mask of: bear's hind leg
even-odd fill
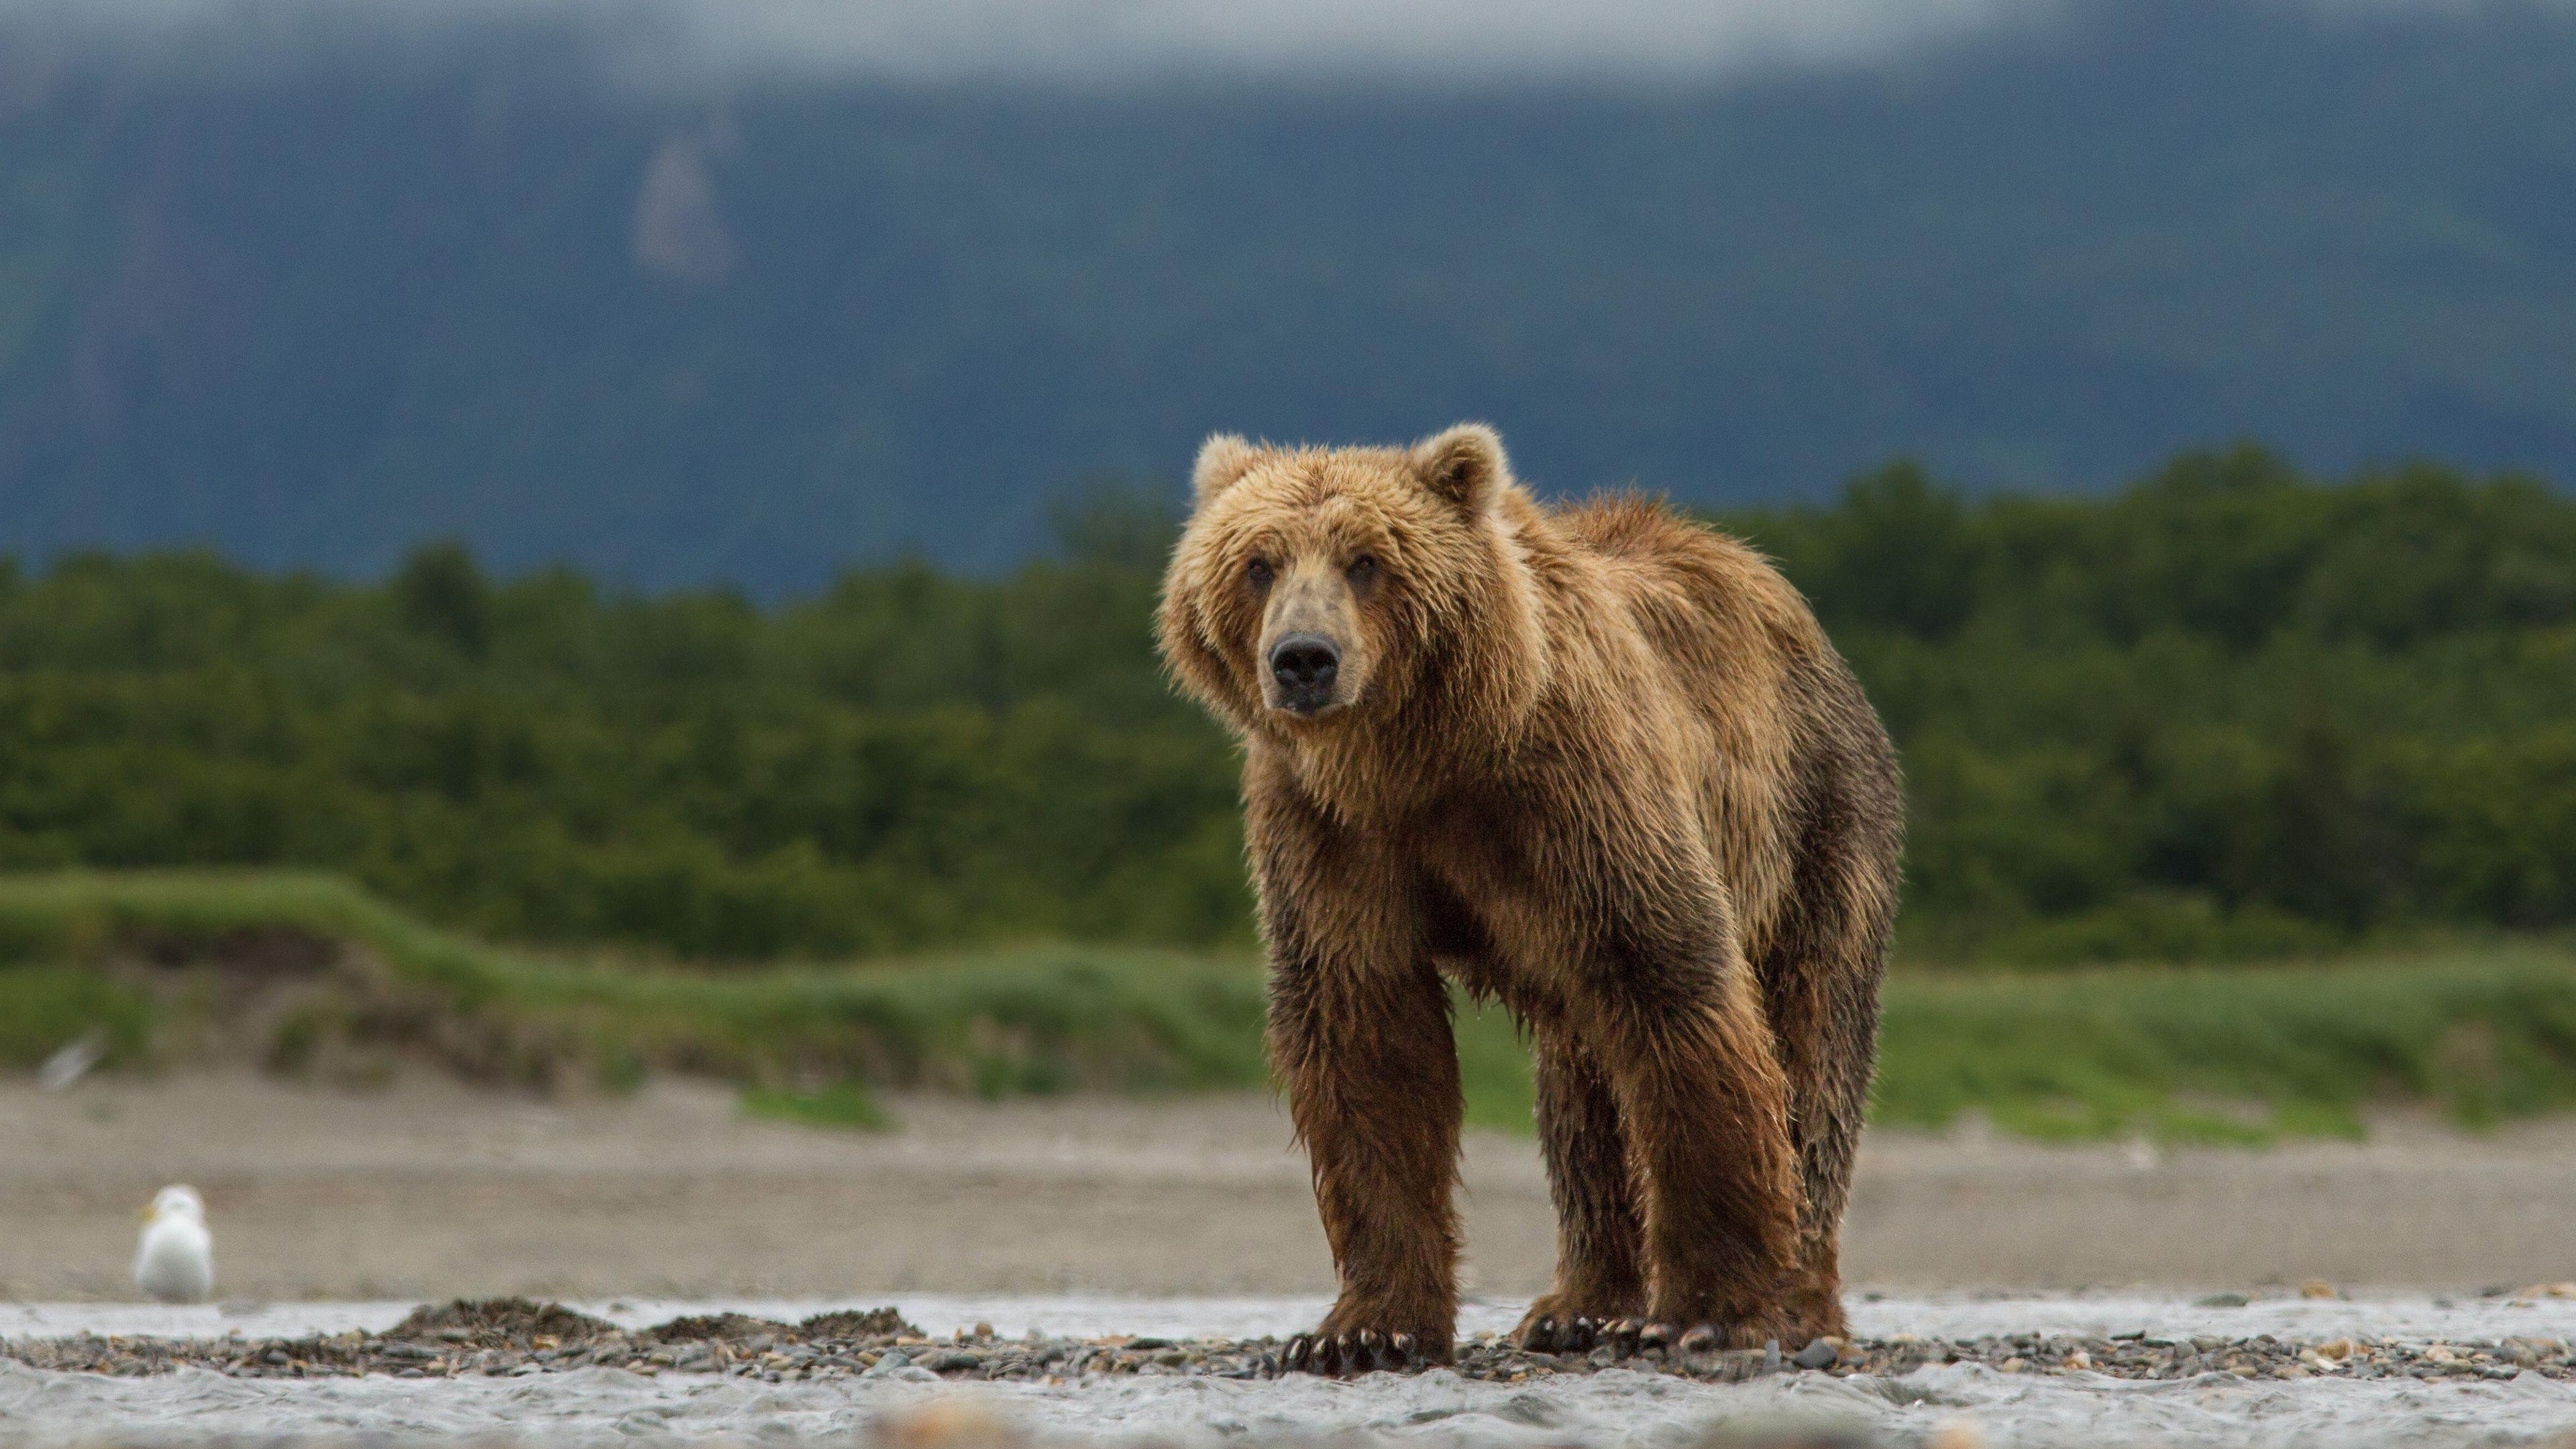
[[[1828,661],[1809,668],[1804,687],[1820,722],[1819,753],[1806,765],[1804,814],[1809,822],[1791,901],[1758,961],[1766,1012],[1787,1082],[1802,1182],[1798,1267],[1786,1301],[1786,1343],[1848,1333],[1839,1277],[1839,1239],[1875,1061],[1880,990],[1899,887],[1902,790],[1886,738],[1850,675]]]
[[[1873,1055],[1875,979],[1848,976],[1822,983],[1828,990],[1797,991],[1793,966],[1780,974],[1793,989],[1771,991],[1771,1014],[1789,1087],[1801,1183],[1797,1269],[1790,1283],[1784,1314],[1784,1343],[1802,1344],[1820,1336],[1848,1336],[1839,1275],[1839,1237],[1866,1104]]]
[[[1608,1324],[1644,1312],[1646,1289],[1642,1260],[1642,1227],[1617,1105],[1599,1065],[1562,1022],[1542,1021],[1533,1028],[1533,1063],[1537,1102],[1536,1120],[1556,1215],[1558,1251],[1552,1288],[1534,1302],[1514,1333],[1523,1347],[1541,1351],[1588,1350]]]
[[[1718,1346],[1752,1347],[1787,1331],[1783,1310],[1797,1261],[1798,1175],[1787,1120],[1786,1087],[1762,1012],[1740,967],[1697,989],[1631,991],[1612,983],[1600,1008],[1598,1034],[1639,1183],[1649,1288],[1646,1325],[1628,1325],[1658,1338],[1714,1335]]]
[[[1848,1334],[1839,1278],[1839,1239],[1875,1061],[1878,999],[1895,896],[1896,863],[1892,824],[1882,819],[1875,834],[1857,825],[1846,835],[1821,841],[1808,864],[1801,898],[1760,962],[1766,1009],[1787,1082],[1802,1183],[1798,1267],[1787,1297],[1784,1343]],[[1845,810],[1837,817],[1861,821],[1867,812]]]

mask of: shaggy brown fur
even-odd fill
[[[1599,1331],[1755,1344],[1841,1332],[1837,1235],[1874,1054],[1878,989],[1896,891],[1901,799],[1891,748],[1857,685],[1798,594],[1752,550],[1638,500],[1543,509],[1514,482],[1492,431],[1463,425],[1408,449],[1270,449],[1221,434],[1200,452],[1194,514],[1169,566],[1159,641],[1180,682],[1244,739],[1247,832],[1272,968],[1270,1036],[1341,1280],[1340,1300],[1293,1361],[1331,1371],[1451,1353],[1459,1224],[1451,1201],[1462,1104],[1443,977],[1507,1006],[1534,1039],[1540,1132],[1561,1224],[1556,1280],[1521,1328],[1538,1345],[1587,1346]]]

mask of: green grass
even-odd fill
[[[1887,991],[1876,1116],[1888,1122],[1938,1126],[1979,1108],[2007,1129],[2040,1136],[2083,1137],[2139,1130],[2170,1138],[2231,1139],[2360,1132],[2362,1109],[2375,1104],[2428,1104],[2471,1126],[2576,1107],[2576,959],[2555,948],[2508,945],[2467,953],[2233,969],[2105,968],[2045,976],[1899,976]]]
[[[785,1120],[858,1128],[882,1121],[873,1087],[929,1087],[994,1097],[1079,1090],[1169,1092],[1262,1086],[1260,973],[1252,962],[1137,949],[1040,947],[860,965],[791,965],[717,972],[512,951],[436,931],[333,879],[283,875],[82,874],[0,879],[0,1065],[29,1066],[84,1031],[104,1031],[111,1065],[146,1068],[180,1058],[214,981],[288,937],[347,943],[351,961],[293,989],[293,1009],[239,1019],[270,1035],[247,1050],[291,1070],[345,1048],[428,1055],[478,1080],[627,1087],[655,1070],[740,1082],[747,1112]],[[2342,962],[2217,969],[2125,968],[2050,974],[1898,973],[1888,984],[1875,1115],[1881,1122],[1937,1128],[1976,1111],[2013,1132],[2068,1139],[2140,1132],[2171,1139],[2253,1142],[2284,1135],[2354,1134],[2373,1105],[2430,1105],[2471,1126],[2576,1107],[2576,958],[2557,946],[2513,945]],[[1471,1123],[1526,1131],[1530,1104],[1526,1049],[1504,1015],[1460,1007],[1458,1041]]]
[[[2428,1106],[2471,1128],[2576,1107],[2576,958],[2555,947],[2504,945],[2472,952],[2223,969],[2140,967],[2037,973],[1897,972],[1886,985],[1873,1121],[1938,1129],[1974,1111],[2013,1133],[2056,1140],[2144,1134],[2162,1140],[2254,1144],[2285,1136],[2355,1136],[2371,1106]],[[1471,1122],[1526,1125],[1530,1099],[1524,1057],[1506,1019],[1491,1013],[1459,1019]]]
[[[0,970],[0,1064],[34,1067],[63,1046],[96,1031],[102,1038],[106,1060],[129,1063],[141,1057],[151,1038],[154,1004],[144,992],[77,965],[24,965]]]
[[[21,1004],[63,999],[66,977],[89,980],[101,1006],[141,999],[166,1013],[169,995],[139,997],[135,982],[186,977],[133,964],[149,956],[221,959],[247,938],[282,929],[355,947],[361,964],[340,987],[283,1018],[295,1038],[352,1033],[402,1046],[433,1037],[476,1076],[540,1081],[577,1067],[614,1086],[654,1067],[778,1085],[847,1080],[947,1088],[994,1096],[1084,1088],[1171,1090],[1257,1085],[1261,982],[1247,964],[1157,951],[1035,947],[851,967],[795,965],[707,972],[607,959],[586,960],[485,945],[433,929],[336,880],[311,875],[82,874],[0,878],[0,1018],[15,1018]],[[25,1065],[81,1014],[48,1004],[45,1030],[0,1036],[0,1063]]]
[[[867,1131],[880,1130],[894,1125],[866,1083],[858,1081],[840,1081],[810,1092],[764,1087],[745,1088],[741,1098],[746,1115],[808,1126]]]

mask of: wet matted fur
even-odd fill
[[[1462,1101],[1443,976],[1509,1009],[1533,1039],[1541,1137],[1560,1225],[1555,1283],[1522,1324],[1525,1337],[1565,1343],[1604,1320],[1749,1344],[1841,1332],[1838,1233],[1874,1057],[1878,991],[1897,891],[1902,796],[1892,751],[1878,720],[1802,598],[1752,549],[1636,498],[1543,508],[1514,481],[1495,433],[1469,424],[1406,448],[1272,448],[1219,434],[1199,453],[1193,513],[1167,572],[1157,628],[1176,678],[1243,739],[1247,838],[1272,973],[1269,1042],[1312,1173],[1342,1292],[1310,1347],[1321,1366],[1366,1366],[1373,1353],[1447,1357],[1453,1345],[1459,1229],[1452,1198]]]

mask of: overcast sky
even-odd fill
[[[188,0],[185,0],[0,0],[0,24],[11,30],[148,41],[173,54],[266,54],[310,44],[317,35],[430,33],[497,18],[571,20],[596,37],[607,60],[638,72],[870,74],[905,78],[1026,77],[1102,82],[1144,76],[1247,74],[1290,79],[1412,75],[1470,80],[1516,76],[1692,79],[1773,65],[1862,63],[1994,26],[2042,23],[2071,0]],[[2352,11],[2473,5],[2481,0],[2244,0]]]

